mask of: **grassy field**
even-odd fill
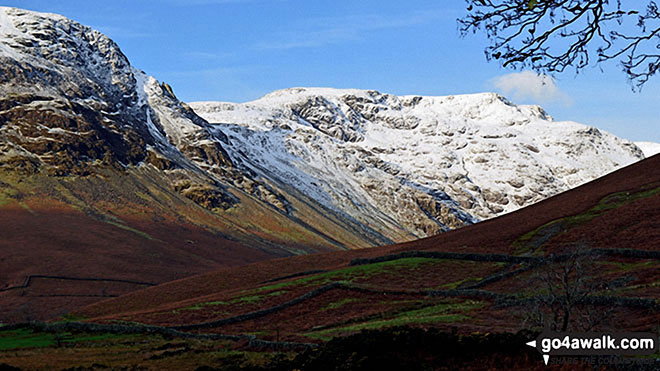
[[[245,344],[229,341],[180,339],[168,338],[158,335],[114,334],[108,333],[37,332],[26,329],[8,331],[0,331],[0,370],[3,364],[27,370],[98,369],[113,369],[194,370],[202,366],[222,368],[231,366],[237,368],[262,366],[277,357],[292,357],[294,354],[243,349]]]

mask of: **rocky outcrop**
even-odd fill
[[[159,82],[130,66],[129,61],[113,41],[93,29],[57,15],[32,12],[11,8],[0,8],[0,129],[0,168],[25,175],[43,173],[53,176],[89,176],[108,168],[120,171],[149,164],[160,170],[170,178],[172,188],[202,206],[212,210],[227,208],[239,200],[226,187],[235,187],[248,193],[283,212],[289,212],[283,197],[267,185],[236,168],[222,146],[229,141],[219,132],[213,133],[210,125],[185,104],[179,101],[168,84]]]

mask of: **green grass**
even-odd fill
[[[18,190],[11,185],[3,182],[0,188],[0,207],[7,205],[20,200],[23,198],[23,194]],[[3,175],[2,180],[8,180]]]
[[[289,281],[275,283],[253,289],[243,290],[235,294],[233,298],[225,302],[218,302],[211,305],[244,304],[251,304],[259,302],[268,296],[276,296],[287,292],[294,287],[304,288],[321,286],[333,282],[343,282],[350,283],[359,280],[365,280],[383,274],[404,277],[418,271],[450,264],[484,264],[476,262],[457,262],[453,260],[445,259],[421,258],[404,258],[400,259],[376,263],[347,267],[336,270],[303,277]],[[481,280],[481,277],[471,277],[459,281],[445,284],[441,288],[450,289],[457,288],[461,283]],[[347,300],[329,304],[324,310],[336,309],[351,302]],[[176,310],[175,312],[182,310],[196,310],[204,308],[209,303],[201,303],[185,308]],[[507,263],[486,263],[501,266],[509,265]],[[430,282],[428,289],[437,289],[437,287],[432,287]]]
[[[87,317],[81,315],[77,315],[72,313],[69,313],[65,315],[61,316],[62,322],[78,322],[83,321],[87,319]]]
[[[636,271],[642,269],[655,267],[656,268],[660,268],[660,264],[656,261],[650,261],[629,263],[608,261],[604,261],[601,263],[610,266],[614,268],[618,271],[622,271],[626,272],[631,271]]]
[[[266,364],[275,356],[292,358],[294,354],[284,352],[244,351],[234,349],[235,342],[218,340],[176,339],[150,334],[128,334],[122,335],[103,333],[77,333],[61,332],[57,334],[20,329],[11,331],[0,331],[0,363],[7,363],[23,369],[57,370],[64,369],[97,369],[92,364],[99,364],[98,368],[111,369],[195,369],[201,366],[210,366],[217,367],[236,366],[230,369],[249,369]]]
[[[549,222],[533,230],[526,233],[520,237],[513,243],[514,251],[513,255],[521,255],[532,251],[534,248],[531,244],[532,240],[543,231],[552,227],[557,223],[561,223],[564,219],[558,219]]]
[[[140,236],[149,240],[157,240],[153,238],[153,237],[146,233],[127,226],[113,221],[105,221],[109,224],[113,225],[117,227],[134,233],[139,235]]]
[[[469,282],[473,282],[474,283],[478,282],[483,279],[481,278],[483,277],[469,277],[461,280],[444,284],[437,287],[437,289],[444,290],[453,290],[458,288],[459,286]]]
[[[419,309],[415,309],[401,312],[390,318],[379,319],[333,328],[306,333],[304,335],[310,338],[328,341],[333,337],[341,333],[351,333],[358,332],[362,330],[378,329],[397,326],[442,323],[449,323],[464,322],[470,319],[469,312],[484,306],[484,302],[468,300],[457,303],[441,303],[429,306]]]
[[[557,234],[586,223],[607,212],[618,208],[628,203],[660,194],[660,186],[643,191],[635,192],[618,192],[610,194],[601,199],[597,204],[586,211],[575,215],[553,220],[533,230],[526,233],[517,239],[513,244],[514,250],[514,254],[517,255],[533,252],[542,253],[539,246],[533,246],[532,241],[543,232],[561,222],[561,229]]]
[[[259,294],[255,295],[241,296],[233,299],[228,303],[235,304],[252,303],[260,301],[267,297],[276,296],[282,295],[288,291],[286,290],[280,290],[276,291],[266,294]]]
[[[52,346],[56,344],[54,334],[46,333],[35,333],[30,330],[22,329],[17,330],[0,332],[0,351],[5,350],[32,348],[40,348]]]
[[[191,306],[176,309],[172,311],[172,313],[178,313],[182,311],[194,311],[203,309],[209,307],[222,306],[227,305],[230,303],[223,301],[211,301],[209,302],[197,303]]]
[[[281,290],[266,294],[238,296],[229,301],[214,301],[199,303],[189,306],[173,310],[172,313],[179,313],[182,311],[192,311],[204,309],[210,307],[219,307],[228,305],[233,304],[242,304],[255,303],[260,301],[267,297],[274,296],[278,296],[283,294],[287,292],[286,290]],[[230,312],[222,312],[227,314]],[[216,313],[220,313],[217,310]]]
[[[341,281],[352,282],[358,279],[367,279],[380,274],[400,274],[407,271],[413,272],[427,265],[445,263],[448,261],[443,259],[419,258],[404,258],[395,260],[377,263],[349,267],[333,271],[321,273],[314,275],[287,282],[283,282],[258,288],[254,291],[259,292],[270,291],[293,286],[301,286],[322,285],[337,281]]]
[[[612,291],[615,293],[620,294],[621,294],[625,292],[630,291],[642,289],[646,289],[651,288],[660,287],[660,281],[654,281],[656,282],[645,283],[627,286],[618,288]],[[660,304],[660,298],[659,298],[655,300]]]
[[[329,303],[326,307],[322,308],[321,311],[326,311],[331,310],[338,309],[350,303],[359,302],[365,301],[363,299],[357,298],[345,298],[338,301],[333,302]]]
[[[231,304],[235,304],[252,303],[260,301],[265,297],[262,295],[252,295],[250,296],[245,296],[236,298],[231,300]]]
[[[218,306],[227,305],[228,303],[229,302],[219,301],[212,301],[210,302],[198,303],[192,306],[182,308],[179,310],[199,310],[209,306]]]
[[[127,320],[125,316],[123,319],[114,319],[109,321],[109,322],[120,325],[137,326],[143,326],[148,324],[140,322]]]
[[[94,342],[99,341],[117,340],[121,340],[134,337],[134,335],[130,334],[120,334],[105,333],[101,334],[78,334],[69,338],[63,340],[63,342],[68,343]]]
[[[0,351],[5,350],[36,348],[54,347],[58,345],[58,339],[61,344],[71,344],[85,342],[91,342],[115,340],[119,340],[132,337],[134,335],[125,335],[106,333],[97,334],[79,333],[73,334],[69,332],[52,333],[46,332],[35,332],[29,329],[20,329],[10,331],[0,332]]]
[[[21,201],[18,201],[18,202],[20,206],[31,214],[34,215],[36,215],[36,213],[25,203]]]

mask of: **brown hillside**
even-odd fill
[[[77,313],[93,321],[124,320],[194,329],[200,324],[209,323],[204,332],[273,334],[276,329],[286,331],[292,339],[320,339],[361,329],[398,324],[416,324],[426,326],[457,326],[466,331],[517,330],[521,323],[520,312],[500,305],[494,298],[512,298],[517,294],[537,295],[542,288],[532,286],[534,276],[540,269],[514,259],[546,259],[551,254],[566,254],[580,246],[589,249],[610,249],[590,259],[589,271],[602,282],[623,282],[613,291],[608,287],[594,292],[593,307],[612,306],[611,318],[620,320],[621,327],[640,330],[660,320],[660,315],[652,302],[660,292],[660,265],[656,256],[660,246],[660,157],[655,156],[522,210],[469,227],[413,242],[376,248],[278,259],[218,271],[163,284],[92,305]],[[358,258],[376,258],[406,252],[419,252],[412,255],[349,263]],[[457,289],[453,297],[433,297],[437,291]],[[493,297],[478,297],[466,290],[473,286]],[[428,253],[453,253],[451,257],[439,258]],[[484,257],[492,257],[498,254],[495,261],[483,261]],[[234,319],[245,314],[251,318]],[[487,279],[498,275],[505,276],[492,280]]]
[[[283,215],[256,203],[244,194],[238,193],[244,202],[227,213],[216,213],[203,208],[159,183],[154,171],[147,170],[133,174],[121,174],[108,170],[104,177],[19,177],[2,173],[0,184],[0,323],[51,318],[103,299],[118,296],[144,287],[223,268],[241,265],[303,252],[313,253],[337,247]],[[296,231],[295,237],[288,238],[283,231]],[[252,223],[256,218],[260,223]]]

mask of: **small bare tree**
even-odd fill
[[[553,261],[539,269],[532,279],[532,286],[540,289],[543,294],[533,298],[526,307],[525,325],[537,326],[555,331],[566,331],[570,329],[588,331],[604,323],[609,316],[609,309],[604,311],[593,306],[589,301],[589,297],[606,287],[604,282],[593,265],[593,256],[588,254],[588,250],[585,244],[578,244],[571,253]]]

